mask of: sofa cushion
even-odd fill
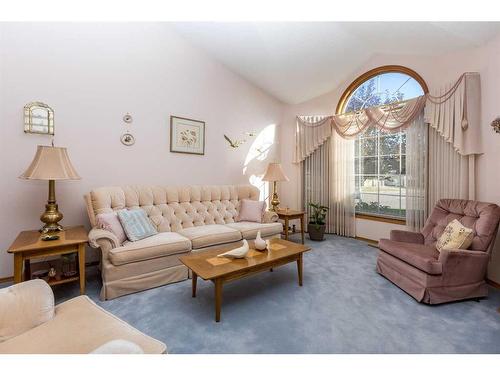
[[[240,202],[239,213],[237,217],[237,222],[243,221],[247,221],[261,223],[263,220],[263,216],[266,209],[266,201],[257,201],[246,199],[242,199]]]
[[[192,248],[196,249],[214,245],[227,243],[237,241],[242,239],[241,232],[225,225],[214,224],[216,225],[205,225],[186,228],[178,231],[179,234],[191,240]]]
[[[261,230],[261,237],[266,237],[274,235],[281,233],[283,229],[283,225],[279,222],[269,223],[258,223],[245,221],[241,222],[226,224],[226,226],[237,230],[241,232],[243,239],[255,239],[258,231]]]
[[[51,287],[44,281],[39,279],[35,279],[0,289],[0,343],[35,327],[53,318],[54,314],[54,297]]]
[[[129,341],[137,345],[147,354],[158,354],[166,352],[166,344],[146,335],[98,306],[86,296],[79,296],[56,306],[54,318],[26,332],[0,344],[0,353],[53,354],[84,354],[92,351],[109,341],[119,339]]]
[[[386,239],[381,239],[379,242],[379,248],[383,251],[425,272],[429,274],[438,275],[442,273],[442,264],[438,261],[439,253],[434,246],[425,245],[401,242],[394,241]]]
[[[132,242],[125,242],[122,246],[112,249],[109,253],[110,261],[116,266],[128,263],[136,262],[161,257],[168,256],[174,254],[189,252],[191,249],[191,244],[190,240],[175,232],[163,232],[144,239]]]

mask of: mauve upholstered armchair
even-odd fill
[[[468,200],[448,199],[441,199],[436,205],[420,233],[396,230],[391,231],[390,239],[380,239],[379,244],[380,251],[377,262],[377,271],[412,296],[418,301],[429,304],[436,304],[459,300],[486,297],[488,292],[485,280],[488,262],[498,229],[500,218],[500,207],[495,204]],[[449,222],[456,219],[465,226],[474,230],[474,236],[471,246],[466,250],[461,249],[436,251],[435,244]]]

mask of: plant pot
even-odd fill
[[[314,241],[320,241],[324,240],[324,236],[326,225],[322,225],[310,224],[309,222],[308,226],[308,230],[309,238]]]

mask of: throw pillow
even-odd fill
[[[240,203],[239,212],[237,219],[237,221],[248,221],[261,223],[266,207],[266,201],[256,201],[247,199],[243,199]]]
[[[467,249],[471,244],[474,236],[473,229],[468,228],[462,225],[459,221],[455,219],[448,224],[436,243],[436,248],[439,252],[444,249],[446,250],[459,249]]]
[[[98,228],[102,229],[107,230],[113,233],[118,239],[121,245],[127,238],[116,212],[110,213],[103,213],[96,216]]]
[[[133,210],[119,210],[117,213],[124,230],[129,241],[137,241],[154,235],[158,233],[151,223],[145,212],[141,209],[135,209]]]

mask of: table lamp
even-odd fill
[[[289,181],[289,179],[284,173],[280,163],[269,163],[265,172],[262,178],[263,181],[273,182],[273,193],[271,202],[272,208],[271,206],[270,210],[275,212],[278,210],[280,202],[277,192],[277,181]]]
[[[63,230],[63,228],[58,222],[63,219],[63,214],[58,211],[58,206],[56,202],[55,191],[55,180],[74,180],[82,178],[76,172],[69,159],[66,148],[50,146],[43,146],[39,145],[33,161],[27,169],[19,178],[33,180],[48,180],[49,186],[48,200],[45,206],[45,212],[41,215],[40,220],[45,224],[39,231],[45,234]]]

